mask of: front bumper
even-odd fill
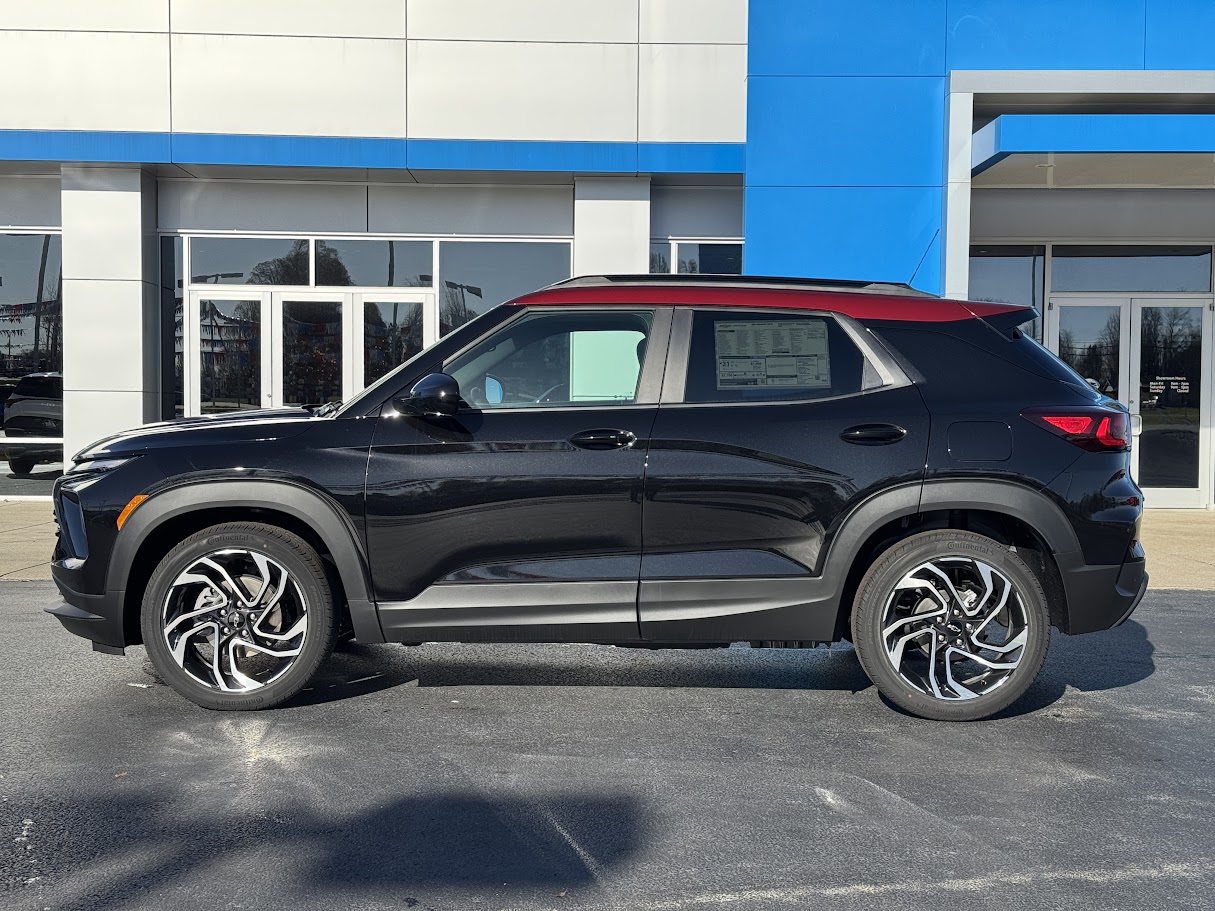
[[[1128,550],[1126,558],[1121,564],[1107,565],[1086,565],[1078,554],[1069,559],[1064,555],[1056,555],[1067,599],[1067,617],[1065,633],[1078,634],[1114,628],[1127,620],[1140,603],[1147,589],[1148,577],[1144,552],[1139,542],[1135,540]]]
[[[79,591],[72,587],[71,582],[75,571],[58,561],[52,564],[52,576],[63,600],[44,608],[46,612],[56,617],[69,632],[92,641],[96,650],[110,652],[123,649],[128,643],[124,628],[122,607],[124,600],[124,592],[107,592],[103,594],[90,594]]]

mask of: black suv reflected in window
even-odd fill
[[[163,679],[200,706],[252,710],[282,703],[304,687],[341,636],[366,641],[590,642],[632,646],[699,647],[737,642],[784,649],[851,640],[865,671],[892,702],[923,717],[957,721],[985,717],[1016,700],[1037,675],[1053,625],[1071,634],[1107,629],[1129,617],[1148,584],[1138,534],[1142,495],[1129,476],[1129,415],[1020,332],[1032,308],[937,300],[898,286],[719,277],[642,276],[576,279],[527,295],[477,317],[340,407],[215,415],[114,436],[85,449],[54,490],[60,533],[52,569],[65,603],[50,611],[103,652],[143,643]]]

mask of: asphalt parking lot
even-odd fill
[[[995,720],[967,725],[930,723],[903,716],[880,701],[848,650],[655,652],[584,646],[357,646],[335,656],[317,685],[289,707],[260,714],[216,714],[196,708],[150,677],[140,648],[124,660],[94,654],[40,611],[54,596],[49,582],[0,582],[0,774],[0,906],[9,909],[397,909],[597,908],[654,911],[706,908],[1191,909],[1215,907],[1215,627],[1211,592],[1152,591],[1132,621],[1112,632],[1071,639],[1056,635],[1043,676],[1023,701]]]

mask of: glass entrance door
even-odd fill
[[[1047,324],[1047,345],[1102,393],[1121,400],[1133,414],[1132,472],[1150,507],[1187,508],[1211,506],[1213,474],[1211,435],[1212,318],[1210,299],[1054,297],[1050,301]]]
[[[272,295],[269,334],[271,345],[271,401],[274,406],[300,406],[312,408],[347,398],[347,390],[354,390],[349,354],[351,346],[346,316],[349,295],[300,292],[276,292]]]
[[[1134,478],[1145,493],[1146,504],[1157,507],[1201,507],[1210,504],[1212,473],[1210,429],[1211,425],[1210,393],[1211,321],[1210,301],[1188,299],[1174,300],[1134,299],[1131,306],[1132,387],[1128,404],[1133,414],[1138,414],[1132,461]]]
[[[199,292],[192,295],[186,318],[183,322],[184,389],[187,414],[217,414],[267,407],[272,404],[269,361],[265,354],[269,294],[241,290],[226,297]]]

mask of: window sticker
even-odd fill
[[[718,391],[753,387],[825,388],[831,386],[827,326],[824,320],[799,319],[775,321],[720,321],[715,324],[716,373]]]

